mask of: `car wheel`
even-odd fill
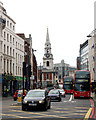
[[[49,102],[48,110],[49,108],[50,110],[51,104],[51,102]]]
[[[25,111],[26,109],[22,104],[22,110]]]
[[[61,99],[61,97],[59,100],[60,103]]]
[[[46,111],[48,107],[47,108],[47,104],[44,105],[44,110]]]

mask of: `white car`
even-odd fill
[[[58,89],[60,92],[61,96],[65,97],[65,93],[64,89]]]

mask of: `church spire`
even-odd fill
[[[49,37],[48,28],[47,26],[47,30],[46,41],[47,43],[49,41]]]

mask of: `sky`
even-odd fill
[[[32,37],[32,45],[34,50],[38,50],[37,51],[33,53],[35,54],[37,62],[38,65],[43,64],[43,60],[44,50],[46,39],[47,28],[48,26],[49,33],[50,43],[51,41],[52,52],[54,60],[54,64],[59,63],[64,59],[64,62],[70,65],[71,66],[75,66],[76,68],[76,59],[79,55],[80,44],[84,43],[88,38],[86,36],[92,32],[94,28],[94,4],[95,0],[0,0],[3,4],[3,5],[7,12],[8,16],[9,16],[16,22],[16,26],[15,27],[16,33],[24,33],[26,37],[30,37],[29,36],[30,33]]]

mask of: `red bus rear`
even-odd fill
[[[67,93],[73,93],[73,77],[71,76],[65,76],[63,79],[63,88],[66,94]]]
[[[86,70],[76,70],[74,73],[74,98],[79,97],[90,97],[91,95],[91,78],[90,71]]]

